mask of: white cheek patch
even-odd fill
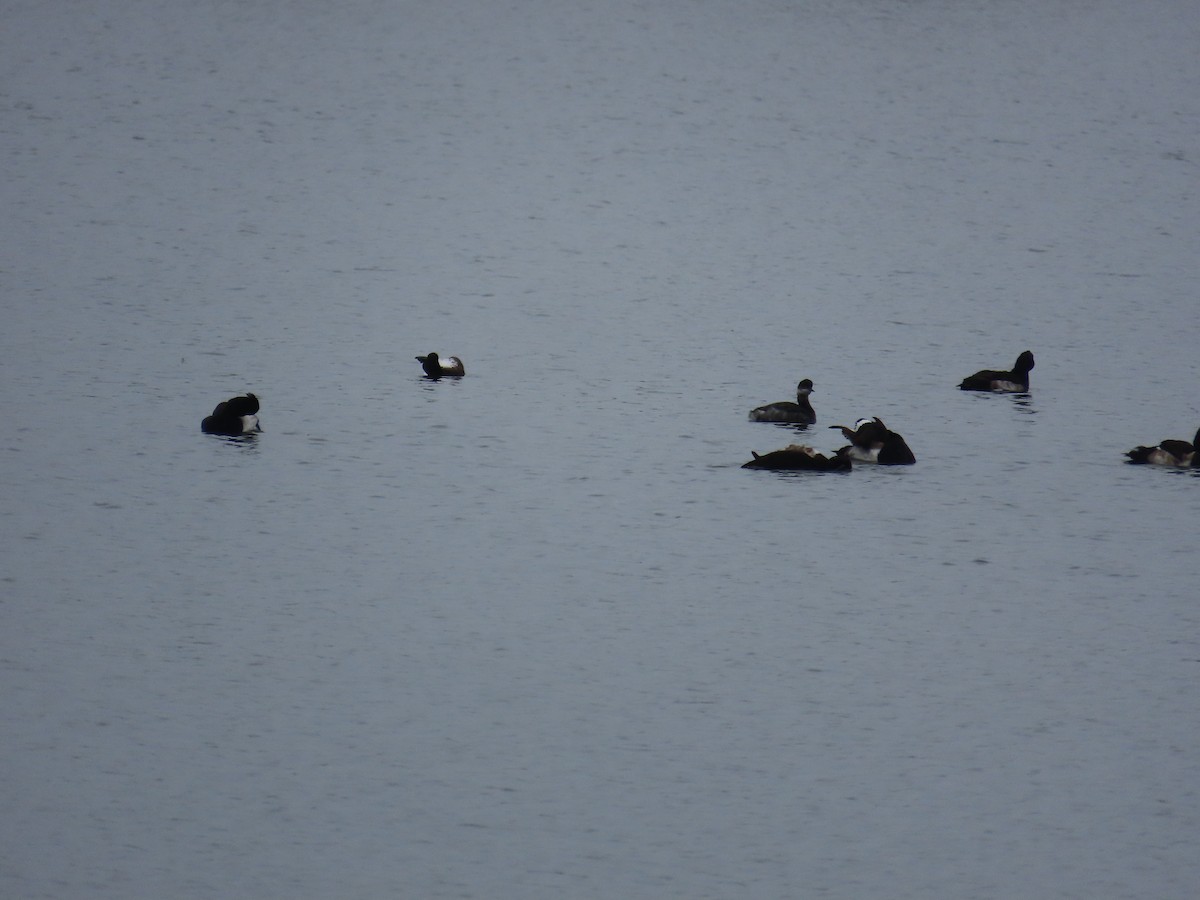
[[[255,415],[245,415],[241,417],[242,425],[242,433],[253,433],[261,430],[259,426],[258,417]]]

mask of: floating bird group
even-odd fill
[[[752,453],[753,458],[741,467],[777,470],[814,471],[849,471],[854,463],[899,466],[916,464],[915,456],[901,435],[891,430],[877,417],[858,419],[853,428],[842,425],[828,426],[840,432],[849,443],[826,455],[806,445],[794,444],[766,454]],[[255,394],[248,393],[220,402],[201,424],[202,433],[238,437],[254,435],[262,431],[258,417],[260,402]],[[959,385],[960,390],[996,393],[1025,393],[1029,391],[1030,372],[1035,366],[1033,353],[1027,350],[1019,355],[1011,370],[982,370],[963,379]],[[1154,446],[1139,446],[1125,453],[1129,463],[1200,470],[1200,435],[1199,429],[1191,442],[1170,438]],[[784,401],[769,404],[750,410],[750,421],[796,425],[802,429],[816,423],[817,417],[809,399],[814,390],[813,380],[805,378],[797,386],[795,403]],[[427,379],[465,376],[465,366],[458,356],[441,357],[435,352],[416,356]]]
[[[743,468],[814,471],[850,471],[854,462],[884,465],[910,465],[916,462],[915,457],[902,436],[886,427],[879,417],[858,420],[854,428],[838,425],[829,427],[840,431],[850,443],[827,456],[806,445],[792,444],[784,449],[761,455],[752,450],[752,460],[744,464]],[[812,379],[804,379],[797,385],[797,403],[779,402],[750,410],[750,421],[795,424],[805,426],[816,423],[816,415],[808,399],[813,390]]]
[[[850,443],[840,448],[831,456],[825,456],[804,445],[792,445],[782,450],[763,455],[752,452],[753,458],[743,468],[756,468],[822,471],[848,471],[854,462],[893,466],[916,464],[915,456],[901,435],[887,428],[879,417],[859,419],[854,428],[837,424],[830,427],[841,432]],[[958,387],[963,390],[1003,393],[1026,393],[1029,387],[1029,374],[1035,364],[1032,352],[1024,351],[1019,356],[1011,371],[982,370],[964,379]],[[796,405],[785,401],[751,410],[751,421],[782,422],[806,425],[814,424],[817,418],[807,398],[813,389],[813,381],[806,379],[798,384]]]
[[[880,418],[860,419],[853,429],[840,425],[829,426],[840,431],[851,444],[841,447],[828,457],[805,445],[794,444],[784,449],[763,455],[752,451],[753,458],[742,467],[784,470],[835,471],[849,471],[854,462],[884,465],[910,465],[916,462],[914,455],[902,436],[886,427]]]

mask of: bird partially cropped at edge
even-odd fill
[[[1125,454],[1130,464],[1144,464],[1183,468],[1200,468],[1200,432],[1199,428],[1191,443],[1177,439],[1166,439],[1154,447],[1139,446]]]

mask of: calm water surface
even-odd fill
[[[356,1],[342,4],[16,4],[0,39],[0,151],[5,158],[0,393],[8,422],[0,532],[3,796],[0,895],[15,897],[1124,897],[1193,898],[1200,883],[1196,520],[1200,478],[1122,465],[1123,451],[1200,426],[1194,292],[1200,19],[1189,3],[700,3],[494,6]],[[742,461],[800,439],[828,452],[841,440],[827,426],[877,414],[907,437],[918,465],[810,476],[741,471]],[[264,435],[245,442],[201,436],[198,423],[217,401],[251,389],[262,397]],[[1039,359],[1029,397],[963,395],[953,386],[978,367],[1006,367],[1027,347]],[[749,408],[790,397],[801,377],[813,378],[819,425],[803,431],[747,422]],[[468,378],[428,382],[412,356],[434,349],[465,358]]]

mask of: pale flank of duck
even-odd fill
[[[1200,430],[1198,430],[1191,444],[1184,440],[1172,439],[1165,440],[1153,447],[1139,446],[1125,454],[1130,463],[1182,468],[1200,468]]]

